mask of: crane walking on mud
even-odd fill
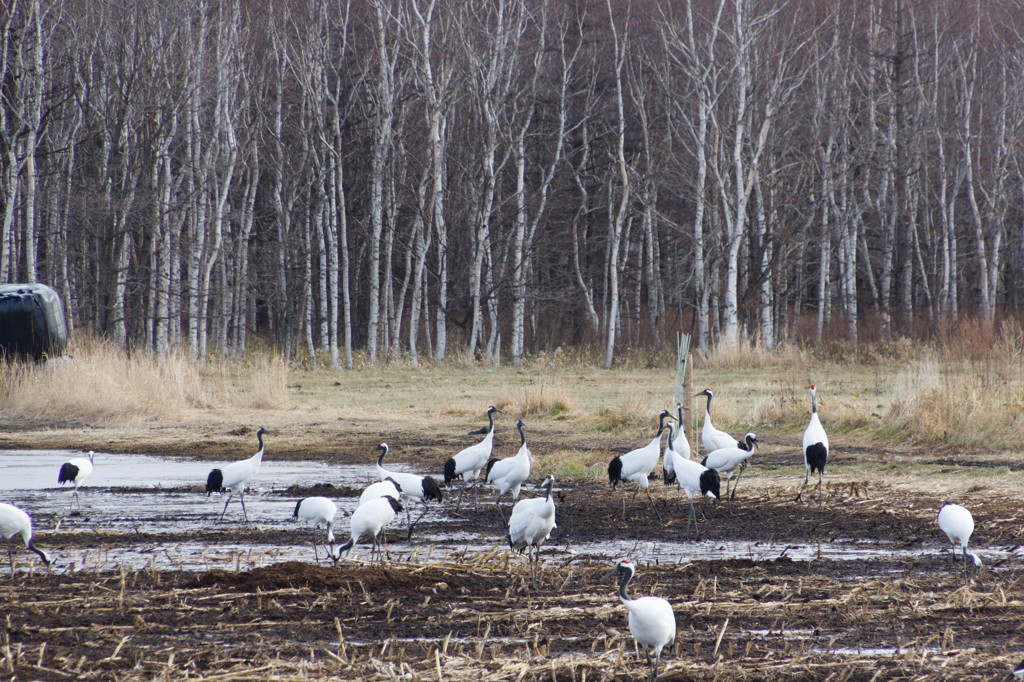
[[[302,499],[297,503],[292,518],[308,521],[312,526],[315,561],[319,561],[317,549],[316,530],[322,523],[325,527],[326,531],[325,547],[328,543],[333,547],[335,537],[332,528],[333,520],[337,512],[337,505],[331,500],[324,497],[308,497]],[[331,555],[330,548],[327,555]]]
[[[707,454],[723,448],[734,448],[747,449],[745,443],[739,441],[726,432],[717,429],[712,423],[710,409],[712,399],[714,394],[709,387],[703,391],[695,395],[698,396],[703,395],[707,397],[706,411],[702,428],[702,432],[701,439]]]
[[[661,425],[654,439],[647,445],[612,459],[608,467],[609,480],[613,489],[621,482],[630,481],[637,483],[637,488],[632,499],[633,503],[640,488],[644,489],[659,520],[664,522],[650,494],[648,476],[657,464],[660,457],[660,445],[661,435],[664,430],[664,416],[672,417],[666,409],[659,416]]]
[[[475,482],[481,472],[486,466],[493,448],[494,426],[493,413],[502,411],[492,405],[485,411],[489,421],[489,427],[476,431],[470,432],[469,436],[486,433],[485,438],[480,442],[464,449],[453,457],[447,460],[444,466],[444,478],[445,486],[449,487],[456,478],[460,478],[462,482],[456,513],[460,510],[465,487],[468,479],[474,480],[475,508],[478,504],[478,487]]]
[[[239,495],[245,521],[248,522],[247,514],[244,503],[244,489],[253,480],[259,469],[265,450],[263,440],[264,428],[260,427],[256,433],[259,444],[259,450],[250,458],[235,462],[221,469],[213,469],[208,476],[206,490],[208,498],[212,492],[230,491],[228,499],[225,503],[224,509],[218,522],[223,520],[228,505],[235,493]]]
[[[440,503],[443,499],[443,494],[437,482],[431,476],[422,476],[411,473],[390,471],[383,468],[383,460],[389,451],[388,443],[381,443],[375,448],[381,451],[377,461],[376,469],[381,481],[389,480],[409,499],[418,500],[423,506],[423,511],[414,523],[412,520],[408,506],[406,507],[408,526],[408,533],[407,540],[411,538],[412,530],[415,524],[419,522],[428,511],[427,501],[434,500]]]
[[[51,566],[52,560],[49,554],[35,546],[33,539],[32,522],[30,516],[21,509],[13,505],[5,503],[0,503],[0,534],[8,540],[8,551],[12,577],[14,572],[13,554],[12,550],[15,537],[20,536],[28,549],[36,553],[47,567]]]
[[[673,428],[671,422],[667,426],[669,430],[668,447],[665,456],[665,461],[673,463],[677,485],[677,508],[681,508],[679,501],[679,488],[686,492],[690,504],[686,534],[687,539],[689,539],[691,520],[699,537],[693,498],[697,492],[716,499],[720,494],[720,475],[714,468],[708,468],[693,460],[681,457],[675,450],[675,445],[679,440],[673,440]],[[683,443],[687,442],[684,437]]]
[[[975,567],[980,569],[982,565],[981,559],[976,555],[967,551],[968,542],[974,529],[974,521],[971,512],[962,506],[946,502],[941,507],[937,516],[937,522],[940,528],[947,536],[953,546],[953,552],[954,568],[956,564],[956,545],[960,544],[963,555],[963,566],[965,585],[967,580],[967,559],[971,560]]]
[[[403,506],[399,500],[388,496],[367,502],[359,507],[352,513],[349,539],[343,544],[336,548],[332,547],[330,553],[335,565],[340,559],[342,554],[347,554],[365,533],[371,533],[373,540],[373,546],[371,550],[371,562],[375,550],[379,550],[381,563],[383,564],[385,551],[379,538],[384,531],[385,526],[392,521],[397,513],[403,510]],[[386,545],[386,533],[382,542]]]
[[[94,467],[94,461],[95,451],[90,451],[85,458],[75,458],[63,463],[58,475],[58,482],[60,486],[66,483],[74,483],[74,490],[71,504],[77,501],[80,510],[81,506],[78,490],[79,486],[91,475]]]
[[[728,512],[732,515],[731,502],[738,485],[738,481],[746,465],[746,461],[752,456],[757,443],[755,434],[747,433],[745,437],[745,448],[721,448],[709,453],[701,463],[705,467],[716,470],[720,474],[727,474],[726,489],[726,496],[728,503]],[[733,486],[731,497],[729,491],[729,483],[736,468],[741,469]]]
[[[805,481],[794,501],[800,501],[802,493],[808,482],[810,474],[817,470],[819,474],[818,496],[819,504],[821,503],[823,471],[827,463],[829,444],[827,435],[821,424],[816,407],[816,392],[815,385],[811,385],[809,389],[812,401],[812,412],[809,423],[805,430],[803,438],[803,450],[805,466]]]
[[[523,430],[524,424],[522,420],[517,420],[516,425],[521,438],[521,447],[515,456],[501,460],[493,459],[489,460],[486,469],[486,481],[498,487],[498,495],[495,501],[502,518],[503,526],[507,527],[507,523],[500,504],[500,499],[507,491],[511,493],[513,504],[517,501],[522,483],[530,476],[532,454],[527,446]]]
[[[634,576],[636,569],[628,559],[622,559],[605,577],[618,573],[622,574],[618,592],[621,600],[629,611],[629,629],[637,644],[645,651],[648,664],[651,668],[651,681],[656,682],[661,651],[665,648],[672,648],[676,638],[676,622],[673,610],[669,602],[659,597],[651,596],[641,597],[635,600],[628,597],[626,591],[627,586]],[[651,659],[651,649],[654,653],[654,660]]]
[[[548,538],[555,527],[555,508],[552,491],[554,476],[549,474],[543,484],[546,490],[544,498],[523,499],[515,504],[508,522],[509,533],[507,537],[511,548],[522,553],[525,548],[530,564],[533,589],[537,590],[537,566],[539,562],[539,553],[541,546]],[[531,548],[533,548],[533,556],[531,561]]]

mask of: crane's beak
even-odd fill
[[[612,569],[603,575],[602,578],[606,578],[611,576],[619,572],[619,571],[618,567]]]

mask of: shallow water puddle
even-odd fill
[[[120,565],[141,568],[200,570],[218,568],[247,570],[283,560],[312,560],[309,527],[292,517],[298,497],[285,492],[293,485],[309,487],[324,483],[357,490],[378,479],[372,465],[328,465],[318,462],[265,462],[245,499],[250,524],[245,526],[248,542],[229,532],[243,523],[242,506],[236,498],[229,502],[223,523],[218,523],[228,496],[201,494],[210,470],[230,463],[202,462],[138,455],[97,454],[94,473],[80,489],[81,512],[70,513],[72,490],[55,486],[60,464],[83,453],[77,451],[0,451],[0,499],[20,506],[33,515],[41,546],[46,533],[54,531],[95,531],[120,535],[101,537],[106,547],[68,549],[58,561],[58,566],[115,568]],[[625,540],[578,543],[557,534],[541,550],[542,561],[605,560],[626,556],[643,563],[684,563],[689,561],[743,559],[766,562],[786,557],[795,561],[826,560],[888,560],[896,563],[931,553],[949,555],[949,548],[903,549],[889,543],[845,540],[808,544],[738,541],[665,542]],[[411,542],[406,542],[407,515],[401,512],[389,527],[392,555],[450,558],[507,550],[505,531],[496,520],[491,532],[467,532],[445,508],[432,504],[416,528]],[[349,524],[346,515],[356,508],[356,497],[334,498],[339,509],[334,528],[339,544],[347,538]],[[973,549],[989,566],[1012,555],[1008,546]],[[350,554],[354,558],[368,559],[370,550],[369,537]],[[260,539],[260,530],[278,533],[280,546]],[[423,507],[415,501],[409,505],[413,519],[418,519]],[[206,530],[215,531],[185,542],[175,541]],[[412,470],[408,465],[396,464],[396,470]]]

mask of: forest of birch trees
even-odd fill
[[[357,0],[2,0],[0,59],[0,282],[42,282],[60,293],[71,330],[88,330],[134,351],[241,354],[256,336],[315,366],[351,367],[356,352],[372,363],[468,360],[517,366],[532,355],[562,346],[590,346],[609,368],[625,346],[658,348],[688,331],[705,352],[714,344],[820,342],[825,335],[851,345],[924,332],[968,317],[989,322],[1020,313],[1024,299],[1024,9],[1018,0]]]

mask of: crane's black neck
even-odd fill
[[[707,400],[706,411],[709,416],[710,414],[710,407],[712,400],[713,394],[709,391],[704,393],[705,396],[706,394]]]
[[[668,433],[668,443],[667,447],[670,452],[674,452],[673,441],[673,436],[674,430],[673,426],[670,421],[666,426]]]
[[[520,435],[521,439],[521,449],[525,442],[525,435],[523,431],[523,421],[519,420],[516,425]]]
[[[749,434],[745,435],[746,450],[753,453],[753,448],[755,440],[756,439]]]
[[[671,418],[671,414],[667,410],[663,410],[659,416],[659,429],[664,429],[664,423],[666,418]]]
[[[683,418],[683,407],[681,403],[677,404],[678,418],[678,423],[681,429],[682,428]]]
[[[378,458],[377,463],[377,467],[382,467],[382,463],[384,458],[389,451],[387,447],[382,445],[377,447],[381,452]]]
[[[815,391],[811,390],[812,402],[812,414],[816,414],[816,398]]]
[[[489,421],[489,431],[494,431],[493,414],[495,410],[491,409],[488,409],[487,414]]]
[[[635,572],[631,565],[627,568],[620,567],[620,570],[623,574],[619,587],[619,594],[621,599],[626,602],[631,601],[626,592],[627,585],[632,579]]]
[[[33,541],[31,538],[27,544],[27,548],[36,553],[45,564],[49,566],[51,562],[47,554],[35,546]]]
[[[545,498],[547,502],[551,500],[552,493],[553,479],[548,478],[546,482],[546,496]]]
[[[262,452],[264,450],[263,433],[263,429],[259,428],[256,434],[258,438],[259,448],[258,452]]]

